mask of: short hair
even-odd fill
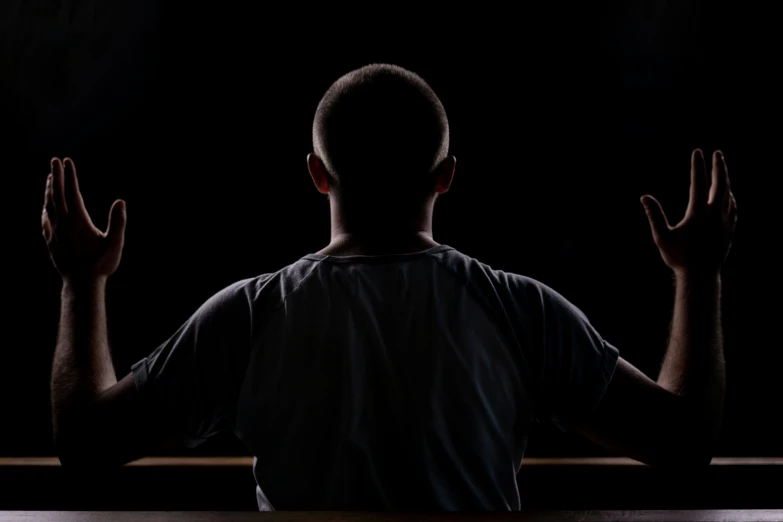
[[[449,124],[444,107],[430,86],[419,75],[398,66],[386,64],[372,64],[347,73],[332,84],[319,103],[313,125],[313,142],[315,151],[340,188],[366,189],[377,185],[379,176],[384,177],[383,182],[394,180],[393,186],[409,193],[418,192],[415,187],[424,188],[418,181],[426,181],[427,175],[442,162],[448,153],[449,141]]]

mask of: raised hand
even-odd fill
[[[43,234],[54,266],[64,280],[79,280],[104,279],[111,275],[118,267],[123,249],[126,220],[126,209],[124,201],[118,199],[111,207],[108,227],[105,233],[95,227],[85,207],[79,188],[75,167],[72,160],[67,158],[62,162],[58,157],[51,160],[51,172],[47,178],[42,223]]]
[[[691,180],[689,204],[683,219],[675,226],[670,225],[659,202],[648,194],[641,198],[651,226],[653,238],[665,263],[676,273],[719,273],[729,251],[737,218],[737,203],[731,191],[725,158],[719,150],[714,153],[712,159],[711,184],[708,179],[702,150],[697,149],[692,152],[691,165]]]

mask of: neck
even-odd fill
[[[338,202],[332,199],[331,206],[331,240],[328,246],[318,253],[328,255],[377,255],[418,252],[437,246],[432,234],[432,205],[425,205],[418,213],[408,217],[377,216],[357,215],[353,217],[342,211]]]
[[[363,255],[367,256],[378,255],[404,254],[424,251],[439,245],[431,236],[425,233],[395,237],[386,237],[368,238],[345,233],[336,236],[332,236],[332,240],[327,247],[318,252],[321,254],[335,256],[344,256]]]

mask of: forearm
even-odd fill
[[[658,380],[659,385],[684,399],[687,404],[687,418],[698,422],[697,430],[705,430],[712,439],[716,438],[721,424],[725,392],[725,372],[720,308],[721,284],[720,274],[676,273],[675,278],[676,285],[674,310],[669,344]]]
[[[64,282],[61,297],[61,311],[58,335],[53,364],[51,382],[53,421],[56,439],[63,420],[88,404],[103,391],[114,385],[117,381],[112,363],[108,344],[105,301],[106,280],[101,278],[77,283]]]

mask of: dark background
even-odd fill
[[[529,275],[557,289],[580,308],[624,357],[655,378],[663,355],[672,305],[672,281],[653,244],[638,197],[649,192],[660,199],[673,222],[680,220],[687,202],[691,149],[724,150],[740,215],[734,246],[724,273],[724,321],[728,387],[724,435],[717,453],[726,456],[782,456],[779,311],[778,191],[780,136],[779,57],[773,53],[771,14],[698,2],[625,2],[618,8],[554,7],[432,13],[382,3],[366,11],[303,8],[282,13],[256,3],[229,2],[181,6],[152,0],[57,2],[2,0],[2,177],[3,261],[0,376],[0,455],[51,455],[48,385],[59,308],[59,279],[50,265],[39,228],[49,158],[74,157],[87,206],[97,226],[105,227],[110,203],[120,197],[128,202],[128,224],[123,262],[109,284],[108,313],[115,366],[120,377],[169,336],[210,295],[236,280],[279,269],[328,243],[328,202],[314,190],[306,170],[312,118],[321,94],[343,73],[372,62],[395,63],[421,74],[439,94],[449,115],[457,175],[451,192],[439,202],[434,225],[435,238],[497,268]],[[601,449],[544,423],[535,431],[528,455],[602,455]],[[198,450],[209,455],[243,452],[229,436]]]

